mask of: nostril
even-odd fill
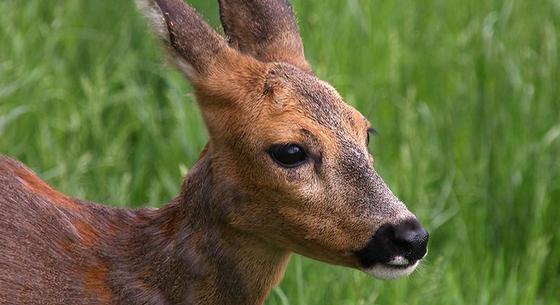
[[[427,232],[415,218],[410,220],[407,220],[395,226],[394,231],[394,237],[393,242],[405,252],[405,256],[407,259],[415,261],[420,259],[427,253],[427,244],[429,236]]]
[[[355,252],[356,255],[363,267],[369,268],[377,263],[383,263],[393,265],[411,265],[423,258],[427,251],[428,234],[426,231],[416,219],[408,219],[397,224],[387,223],[378,228],[371,239],[365,247]],[[402,263],[392,263],[395,259],[404,259]]]
[[[413,245],[417,243],[421,243],[428,239],[428,234],[423,228],[419,228],[417,229],[403,229],[405,230],[399,229],[395,230],[395,240],[397,243],[401,243],[405,245]]]

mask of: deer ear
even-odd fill
[[[149,20],[152,28],[168,50],[174,62],[184,73],[194,86],[197,102],[201,109],[211,137],[222,136],[220,132],[236,121],[230,118],[238,113],[230,110],[254,100],[248,97],[260,88],[264,88],[267,65],[228,46],[224,39],[217,33],[190,7],[182,0],[136,0],[138,6]]]
[[[217,33],[197,14],[193,8],[185,4],[183,0],[136,0],[138,6],[149,21],[152,29],[162,41],[165,46],[169,51],[175,63],[185,74],[189,80],[195,84],[209,75],[216,69],[215,65],[227,57],[235,56],[235,52],[230,48],[222,37]]]
[[[289,63],[311,74],[311,68],[305,58],[303,44],[298,29],[292,8],[287,0],[219,0],[221,20],[225,33],[229,38],[229,42],[231,46],[264,62],[284,62]]]

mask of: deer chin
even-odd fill
[[[408,275],[412,273],[416,268],[421,260],[419,260],[411,264],[408,260],[401,256],[397,256],[387,263],[377,263],[370,267],[366,269],[361,269],[366,273],[374,277],[382,280],[386,280],[397,279]]]

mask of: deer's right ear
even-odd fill
[[[178,67],[195,86],[214,74],[216,74],[216,70],[223,70],[218,66],[237,61],[235,56],[241,56],[236,51],[230,48],[222,37],[217,33],[189,6],[182,0],[136,0],[138,6],[148,19],[152,29],[158,36],[170,53]]]

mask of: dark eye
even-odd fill
[[[269,149],[269,153],[275,162],[284,167],[291,168],[296,167],[300,165],[307,160],[307,155],[303,148],[296,144],[281,144],[279,145],[274,145]]]

